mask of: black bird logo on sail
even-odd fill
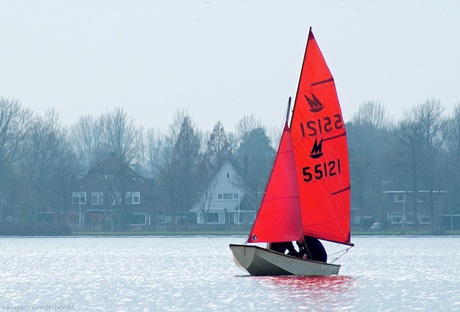
[[[312,99],[307,96],[304,93],[304,96],[306,99],[310,107],[310,111],[315,113],[321,111],[324,107],[323,105],[316,96],[312,93]]]
[[[322,139],[320,139],[319,144],[316,138],[312,149],[310,154],[310,158],[312,158],[316,159],[322,156],[323,155],[322,148]]]

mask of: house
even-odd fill
[[[142,177],[136,174],[133,170],[114,155],[111,155],[91,169],[80,181],[78,189],[72,191],[72,210],[68,214],[68,224],[74,227],[82,229],[103,230],[111,230],[115,229],[119,230],[128,228],[133,229],[142,229],[150,225],[155,212],[153,201],[153,180]]]
[[[403,228],[412,228],[425,229],[442,228],[442,215],[447,209],[448,201],[447,191],[429,191],[421,185],[418,191],[414,192],[410,187],[404,187],[403,184],[392,184],[387,190],[383,191],[384,197],[384,205],[387,217],[387,223],[389,227],[394,229]]]
[[[190,211],[196,214],[196,219],[198,224],[251,224],[254,222],[256,211],[255,207],[247,194],[244,182],[236,169],[236,164],[228,160],[224,164],[206,189],[200,194],[199,198]]]

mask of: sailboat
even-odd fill
[[[245,244],[230,244],[235,263],[252,275],[287,275],[322,276],[338,274],[341,265],[315,259],[295,256],[271,249],[271,244],[287,242],[301,242],[305,239],[315,239],[337,243],[346,246],[347,250],[352,247],[350,231],[350,179],[346,131],[333,77],[327,65],[310,27],[290,125],[289,120],[290,107],[286,117],[286,121],[273,166],[257,216]],[[259,243],[267,243],[267,247],[262,247]]]

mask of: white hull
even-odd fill
[[[252,245],[242,245],[230,244],[230,249],[232,250],[235,262],[238,266],[244,269],[251,275],[288,275],[311,276],[325,276],[338,274],[341,265],[330,264],[322,262],[301,259],[296,257],[286,255],[267,249]]]

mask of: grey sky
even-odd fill
[[[0,96],[18,100],[38,113],[42,113],[49,107],[57,109],[64,124],[75,123],[80,116],[89,114],[97,116],[122,105],[139,125],[166,130],[177,108],[186,108],[201,129],[210,130],[219,119],[229,131],[245,115],[253,114],[269,127],[282,125],[287,98],[295,95],[308,31],[311,26],[335,79],[345,119],[349,119],[363,101],[380,100],[396,120],[404,110],[431,98],[439,99],[449,110],[460,101],[460,23],[460,1],[420,1],[268,1],[264,0],[244,1],[113,1],[0,1]]]

